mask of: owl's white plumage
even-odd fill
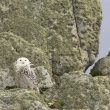
[[[27,58],[23,57],[20,58],[19,57],[15,63],[15,72],[16,70],[15,78],[17,86],[23,88],[30,89],[34,89],[38,90],[36,78],[36,74],[35,74],[33,69],[31,67],[32,64],[31,63]]]
[[[20,71],[21,69],[26,68],[29,70],[30,70],[31,63],[27,58],[23,57],[22,57],[18,59],[17,60],[15,63],[15,65],[16,71]]]

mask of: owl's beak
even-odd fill
[[[24,62],[21,63],[24,64]]]

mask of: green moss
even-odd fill
[[[13,62],[18,58],[23,56],[28,58],[34,65],[35,67],[39,66],[43,66],[51,73],[52,69],[56,74],[57,72],[64,73],[70,73],[74,74],[77,73],[86,67],[89,63],[88,53],[86,58],[82,59],[82,53],[91,49],[94,56],[98,53],[99,37],[98,39],[99,34],[102,16],[101,15],[101,11],[99,3],[99,0],[41,0],[1,0],[0,7],[0,20],[1,18],[0,26],[1,24],[0,31],[0,68],[9,68],[13,74]],[[90,79],[88,79],[83,82],[85,77],[77,79],[71,76],[65,78],[60,82],[61,84],[58,89],[52,89],[52,95],[49,91],[45,94],[50,96],[46,100],[53,101],[57,109],[62,109],[66,108],[67,110],[75,108],[79,109],[82,108],[86,109],[89,105],[89,107],[93,104],[91,100],[94,102],[99,100],[99,88],[94,80],[94,82],[87,81]],[[42,98],[34,91],[30,91],[18,89],[13,89],[8,91],[0,91],[0,97],[7,103],[14,103],[13,107],[18,103],[20,103],[20,109],[27,110],[33,100],[39,100],[43,103]],[[99,70],[97,73],[100,74]],[[85,61],[85,65],[83,64]]]
[[[35,91],[29,91],[25,89],[15,89],[11,90],[5,91],[0,91],[0,100],[4,102],[6,105],[5,107],[9,109],[10,110],[23,110],[21,109],[26,110],[30,108],[28,107],[31,107],[33,102],[35,101],[39,101],[40,102],[45,106],[45,103],[43,99],[40,95],[38,95],[40,94]],[[9,105],[11,106],[8,106]]]
[[[92,44],[91,49],[96,56],[98,49],[98,37],[100,28],[101,18],[101,10],[98,1],[92,0],[88,1],[84,1],[78,0],[74,3],[72,5],[72,0],[47,0],[43,1],[37,0],[38,1],[32,0],[25,1],[13,0],[8,0],[10,1],[5,0],[4,2],[3,0],[0,8],[1,18],[1,25],[0,32],[10,32],[14,33],[14,35],[20,36],[31,44],[34,44],[36,47],[41,49],[45,54],[50,55],[50,53],[54,54],[54,56],[58,58],[57,63],[57,65],[62,65],[59,57],[62,56],[73,56],[71,61],[70,64],[71,64],[75,65],[73,69],[79,65],[79,68],[77,68],[78,71],[80,67],[83,70],[81,61],[82,60],[80,52],[80,47],[83,51],[86,47],[88,49],[90,46],[88,48],[88,45]],[[84,24],[83,28],[87,27],[87,30],[83,33],[79,28],[77,31],[76,27],[81,27],[80,22]],[[84,36],[79,39],[78,40],[78,35],[80,32]],[[21,49],[18,45],[17,50],[17,51],[21,51]],[[26,51],[30,52],[29,49],[26,48]],[[52,53],[53,49],[54,51],[56,48],[56,52]],[[76,61],[76,64],[72,63]],[[51,56],[48,58],[52,59]],[[86,63],[85,65],[89,63],[87,62]],[[86,61],[88,61],[88,57],[87,59]],[[78,24],[78,26],[75,25]],[[95,3],[96,5],[93,4]]]
[[[94,71],[92,71],[94,72],[90,74],[93,76],[100,76],[104,73],[100,72],[102,71],[96,70]]]
[[[30,59],[30,60],[34,65],[35,66],[42,66],[46,67],[46,68],[50,73],[51,71],[51,69],[49,64],[48,57],[41,49],[36,47],[35,45],[30,43],[22,38],[22,37],[14,35],[14,34],[7,32],[8,33],[4,32],[6,33],[0,33],[0,58],[1,56],[0,66],[3,68],[7,68],[7,67],[11,68],[13,67],[13,63],[18,59],[16,58],[22,57],[26,57]]]

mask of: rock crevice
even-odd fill
[[[85,71],[94,61],[98,53],[99,37],[101,21],[102,15],[99,0],[21,0],[1,0],[0,3],[0,95],[0,110],[18,110],[31,110],[35,109],[46,110],[77,110],[81,109],[88,110],[88,109],[92,110],[95,109],[106,110],[105,108],[109,109],[109,100],[107,98],[109,91],[108,83],[102,85],[106,80],[106,78],[109,83],[109,78],[105,77],[100,77],[94,78],[86,76],[79,74],[85,74],[81,71]],[[37,93],[37,91],[18,88],[16,86],[14,76],[16,73],[14,72],[13,63],[20,57],[25,57],[29,59],[34,65],[33,67],[38,77],[39,82],[44,84],[44,87],[50,84],[45,85],[46,82],[49,82],[48,78],[51,79],[54,75],[54,80],[58,83],[53,86],[49,88],[42,88],[41,93]],[[104,91],[107,94],[103,94]],[[47,74],[50,76],[45,76]],[[43,74],[45,77],[42,77]],[[47,78],[47,80],[44,79]]]

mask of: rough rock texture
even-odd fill
[[[1,56],[0,63],[0,67],[3,68],[12,68],[13,66],[13,64],[16,60],[18,58],[21,56],[24,56],[30,59],[30,61],[31,61],[37,66],[42,66],[42,65],[46,67],[49,71],[51,71],[49,66],[50,66],[49,63],[48,58],[45,53],[44,53],[42,49],[38,48],[33,44],[30,43],[22,38],[22,37],[14,35],[13,33],[7,32],[4,32],[0,33],[0,58]]]
[[[90,75],[91,74],[93,76],[105,76],[110,75],[110,56],[106,56],[108,57],[102,58],[97,62],[96,63],[92,70],[91,71]]]
[[[48,88],[52,87],[55,83],[52,79],[47,70],[48,69],[44,69],[46,68],[42,66],[37,66],[39,67],[35,68],[35,72],[37,77],[38,87],[41,88]]]
[[[49,109],[43,100],[42,97],[39,96],[35,91],[31,91],[20,89],[12,89],[14,90],[6,91],[0,91],[0,110],[49,110]]]
[[[94,66],[90,73],[92,76],[105,76],[110,75],[110,51],[107,56],[98,60]]]
[[[48,104],[51,108],[58,108],[60,110],[109,110],[110,108],[110,77],[106,76],[92,77],[93,76],[79,75],[73,75],[63,74],[65,75],[61,77],[61,85],[58,87],[53,88],[43,94],[46,94],[44,95]]]
[[[11,87],[15,86],[15,84],[14,77],[10,75],[12,74],[9,73],[9,69],[0,69],[0,90],[3,90],[8,88]]]
[[[0,24],[0,32],[12,32],[13,34],[21,37],[28,42],[43,50],[47,55],[52,63],[51,65],[53,73],[60,74],[71,71],[78,71],[82,69],[83,71],[88,68],[87,67],[93,63],[98,52],[98,38],[101,21],[101,12],[99,2],[98,0],[84,0],[86,1],[78,0],[36,0],[21,0],[23,1],[15,0],[1,0],[0,5],[0,19],[1,17]]]
[[[98,52],[99,43],[98,34],[99,36],[99,31],[101,23],[101,12],[99,2],[99,0],[73,0],[73,13],[75,18],[77,33],[79,40],[80,54],[82,59],[83,65],[85,68],[84,67],[85,71],[89,66],[93,64],[96,56],[97,56]]]
[[[104,110],[108,109],[108,99],[106,94],[102,95],[103,91],[99,91],[105,89],[109,90],[108,86],[104,85],[105,80],[110,80],[106,77],[99,77],[95,79],[83,76],[82,76],[81,80],[79,74],[83,74],[83,73],[94,61],[98,53],[99,37],[100,28],[101,22],[101,12],[99,0],[0,0],[0,91],[0,104],[1,110],[43,110],[48,109],[47,104],[52,110],[52,107],[59,110],[65,109],[63,110],[84,109],[88,109],[93,110],[94,104],[96,102],[98,107],[100,110],[103,108]],[[48,73],[53,76],[55,80],[58,85],[54,85],[51,89],[48,89],[44,92],[43,90],[41,91],[43,99],[46,101],[41,101],[41,94],[29,90],[16,89],[15,81],[14,78],[15,74],[13,64],[19,57],[26,57],[34,64],[33,68],[37,68],[40,75]],[[30,105],[30,100],[35,101],[33,109]],[[44,80],[40,82],[50,81],[42,79],[39,75],[38,79]],[[68,76],[62,76],[65,72]],[[37,95],[33,96],[33,92]],[[36,98],[39,94],[40,98]],[[25,99],[25,103],[21,102]],[[40,108],[42,105],[45,107]],[[86,93],[88,89],[89,93]],[[47,79],[50,77],[46,76]],[[79,95],[82,94],[81,98]],[[24,99],[21,98],[23,95]],[[36,104],[38,106],[35,108]],[[45,106],[45,102],[47,103]],[[4,109],[5,103],[6,105]]]

